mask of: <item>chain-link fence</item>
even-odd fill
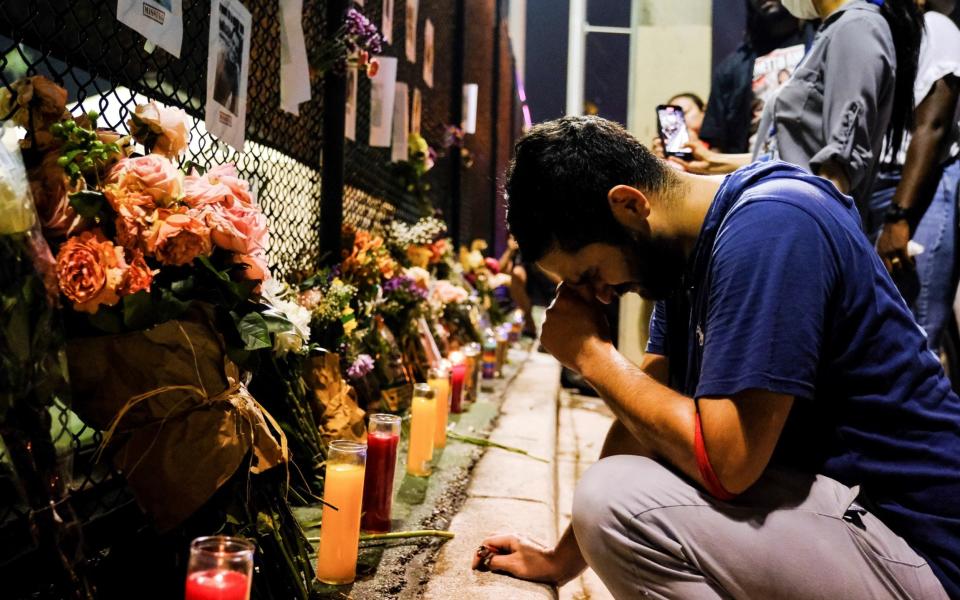
[[[66,88],[72,113],[99,112],[99,125],[125,133],[134,105],[150,100],[185,109],[191,120],[190,143],[186,159],[204,167],[233,161],[254,189],[270,224],[269,258],[274,275],[290,280],[317,269],[322,259],[320,250],[323,89],[321,73],[311,72],[312,100],[300,106],[299,117],[280,110],[280,29],[278,0],[242,0],[252,15],[245,150],[239,153],[207,133],[203,123],[210,7],[210,0],[183,0],[183,41],[180,58],[146,46],[143,37],[116,20],[117,0],[0,0],[0,87],[8,87],[21,76],[44,75]],[[416,26],[416,61],[405,58],[407,2],[394,0],[393,35],[383,54],[398,58],[398,80],[409,84],[408,109],[412,114],[415,92],[421,97],[421,134],[437,153],[435,166],[426,176],[431,202],[450,220],[454,204],[465,198],[458,223],[451,223],[451,231],[464,237],[491,237],[498,164],[491,137],[490,97],[499,93],[490,71],[494,59],[492,37],[498,37],[492,5],[456,0],[420,0]],[[147,525],[120,475],[92,458],[101,436],[60,404],[52,408],[53,432],[72,506],[84,525],[87,545],[94,555],[117,544],[118,537]],[[371,113],[370,80],[362,73],[358,79],[355,141],[344,141],[343,223],[356,227],[376,230],[393,218],[416,219],[420,212],[416,198],[403,185],[391,160],[391,149],[369,147]],[[32,551],[33,538],[26,506],[4,449],[0,443],[0,572],[4,585],[3,597],[31,597],[29,581],[44,571]],[[478,133],[467,142],[477,160],[472,170],[463,172],[464,189],[462,193],[459,148],[444,148],[458,114],[462,81],[480,82],[481,98]],[[304,1],[303,28],[309,56],[325,37],[326,0]],[[424,33],[428,19],[435,31],[433,85],[429,87],[424,77]],[[366,0],[361,9],[379,27],[382,22],[383,0]],[[8,124],[0,133],[18,139],[24,133]],[[501,55],[500,79],[513,79]],[[509,124],[510,114],[505,109],[499,117]],[[467,9],[467,26],[457,11]],[[467,57],[462,56],[463,41],[468,43]],[[344,106],[330,107],[343,114]]]

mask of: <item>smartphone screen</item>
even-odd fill
[[[682,108],[678,106],[668,105],[662,105],[657,107],[659,134],[664,146],[665,152],[668,156],[676,156],[686,158],[692,156],[688,146],[690,138]]]

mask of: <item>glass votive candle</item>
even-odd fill
[[[499,378],[503,376],[503,368],[506,362],[508,347],[509,349],[509,337],[510,327],[508,326],[499,328],[496,335],[497,348],[496,351],[496,366],[495,370],[496,376]]]
[[[343,440],[337,440],[330,443],[327,456],[321,527],[317,563],[317,578],[324,583],[340,585],[353,582],[356,576],[356,566],[358,554],[361,512],[367,450],[366,444]]]
[[[479,388],[479,375],[481,367],[480,360],[481,351],[479,344],[471,343],[464,348],[464,361],[467,366],[463,393],[465,401],[474,403],[477,399]]]
[[[484,337],[482,348],[482,375],[484,380],[493,379],[496,375],[496,366],[497,344],[496,338],[492,331],[488,331]]]
[[[430,476],[436,423],[436,402],[433,391],[428,384],[419,383],[415,385],[411,409],[411,415],[410,434],[408,450],[407,473],[416,476]]]
[[[254,546],[249,540],[237,537],[217,536],[196,538],[191,544],[185,591],[185,600],[249,600],[252,581]]]
[[[434,434],[434,448],[444,448],[446,444],[448,419],[450,408],[450,397],[451,385],[449,369],[442,361],[440,367],[430,369],[428,376],[428,383],[433,391],[436,405],[436,418]]]
[[[451,369],[451,397],[450,412],[456,414],[462,413],[463,409],[462,405],[467,369],[463,353],[459,352],[455,352],[450,354],[450,361],[453,363]]]
[[[367,455],[363,488],[362,528],[367,531],[379,533],[389,532],[391,527],[391,514],[394,482],[401,427],[401,420],[399,416],[386,414],[372,414],[369,420],[367,443]]]

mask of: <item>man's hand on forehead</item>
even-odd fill
[[[611,338],[609,324],[601,309],[600,303],[593,297],[589,286],[573,286],[562,282],[558,287],[556,297],[548,310],[541,337],[541,342],[545,348],[567,367],[579,371],[592,346],[596,344],[609,344]]]

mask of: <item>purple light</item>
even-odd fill
[[[532,127],[532,120],[530,110],[528,104],[523,104],[522,108],[524,119],[524,126],[526,130]]]

